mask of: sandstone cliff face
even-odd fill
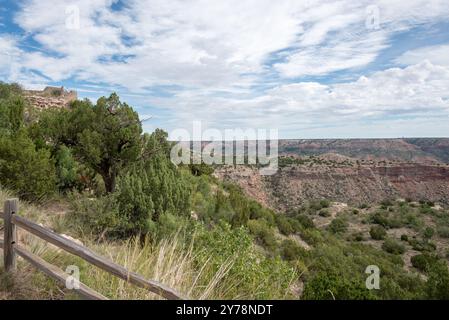
[[[24,90],[24,94],[26,98],[34,108],[40,110],[52,108],[65,108],[69,106],[71,102],[77,99],[77,93],[74,91],[67,91],[62,87],[46,87],[43,91],[29,90]]]
[[[382,166],[332,167],[322,165],[313,167],[296,165],[282,168],[273,176],[260,176],[258,170],[242,166],[236,167],[218,168],[215,173],[219,178],[233,181],[240,185],[248,195],[273,208],[284,210],[302,205],[306,201],[325,198],[330,200],[354,204],[379,202],[387,198],[410,198],[416,200],[425,199],[449,205],[449,166],[440,165],[405,164],[404,165]]]
[[[306,201],[323,198],[335,201],[353,204],[376,203],[387,198],[410,198],[414,200],[428,200],[449,205],[449,139],[441,138],[429,138],[425,139],[336,139],[314,140],[279,140],[280,169],[274,176],[260,176],[258,169],[242,166],[218,167],[215,172],[216,176],[222,179],[234,181],[242,187],[248,195],[273,208],[284,210],[301,205]]]

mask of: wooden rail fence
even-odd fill
[[[16,266],[16,255],[18,255],[48,276],[66,285],[66,280],[70,275],[39,257],[28,251],[17,242],[17,227],[21,228],[38,237],[68,252],[81,258],[95,266],[127,282],[171,300],[176,300],[185,299],[178,292],[156,281],[148,280],[136,273],[129,271],[123,267],[105,258],[98,255],[89,249],[70,240],[54,232],[17,215],[18,209],[18,199],[10,199],[5,202],[4,207],[4,213],[0,212],[0,219],[4,219],[4,237],[0,241],[0,248],[3,248],[4,262],[5,271],[8,272],[15,270]],[[80,282],[78,287],[72,289],[85,298],[95,300],[107,300],[107,298]]]

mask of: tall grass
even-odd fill
[[[138,239],[132,239],[119,244],[109,243],[103,243],[93,246],[95,251],[100,253],[129,270],[136,272],[148,279],[152,279],[176,290],[186,298],[199,299],[211,299],[232,298],[219,295],[222,291],[220,286],[232,265],[232,261],[226,262],[217,272],[211,273],[207,262],[199,268],[196,263],[193,242],[185,245],[183,236],[177,233],[170,239],[163,240],[157,243],[146,241],[142,245]],[[87,267],[82,261],[81,272],[81,280],[87,285],[100,291],[107,296],[114,299],[160,299],[161,297],[152,293],[129,284],[97,268]]]
[[[195,253],[193,240],[186,242],[187,237],[178,232],[171,237],[157,242],[146,241],[142,243],[135,238],[124,241],[110,242],[97,242],[88,237],[82,239],[84,244],[95,252],[132,271],[136,272],[146,278],[157,281],[176,290],[186,298],[199,299],[231,299],[236,297],[222,296],[227,290],[222,287],[223,280],[232,266],[233,260],[228,260],[217,272],[211,272],[212,268],[207,261],[203,265],[198,267]],[[64,270],[70,265],[76,265],[80,270],[80,281],[111,299],[161,299],[161,297],[146,290],[138,288],[91,265],[79,258],[64,252],[58,248],[25,232],[20,232],[19,237],[20,244],[32,252]],[[43,295],[39,288],[46,288],[51,291],[58,292],[53,298],[75,298],[67,289],[40,275],[36,277],[36,270],[18,257],[18,278],[27,279],[25,283],[15,281],[15,289],[8,285],[8,290],[27,291],[25,295],[15,291],[15,295],[24,298],[49,298],[47,294]],[[60,220],[47,215],[44,210],[21,201],[20,206],[20,214],[47,227],[61,229]],[[0,190],[0,203],[13,196],[9,193]],[[29,292],[32,287],[36,288],[35,292]],[[61,295],[64,291],[65,295]]]

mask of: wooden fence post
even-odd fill
[[[12,216],[18,212],[18,199],[8,199],[4,205],[4,246],[3,250],[4,256],[4,267],[6,272],[14,271],[16,266],[16,258],[14,250],[14,245],[16,241],[17,237],[16,230],[16,226],[12,222]]]

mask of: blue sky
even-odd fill
[[[64,86],[78,91],[79,96],[94,100],[115,91],[144,117],[153,116],[144,126],[148,132],[159,126],[170,132],[176,129],[192,129],[192,121],[202,121],[203,127],[221,130],[239,128],[279,129],[280,138],[336,138],[449,136],[449,7],[445,0],[424,1],[420,0],[399,1],[395,0],[360,1],[234,0],[221,1],[191,0],[132,0],[128,1],[94,0],[63,1],[31,0],[12,1],[0,0],[0,81],[18,82],[26,88],[42,88],[48,85]]]

